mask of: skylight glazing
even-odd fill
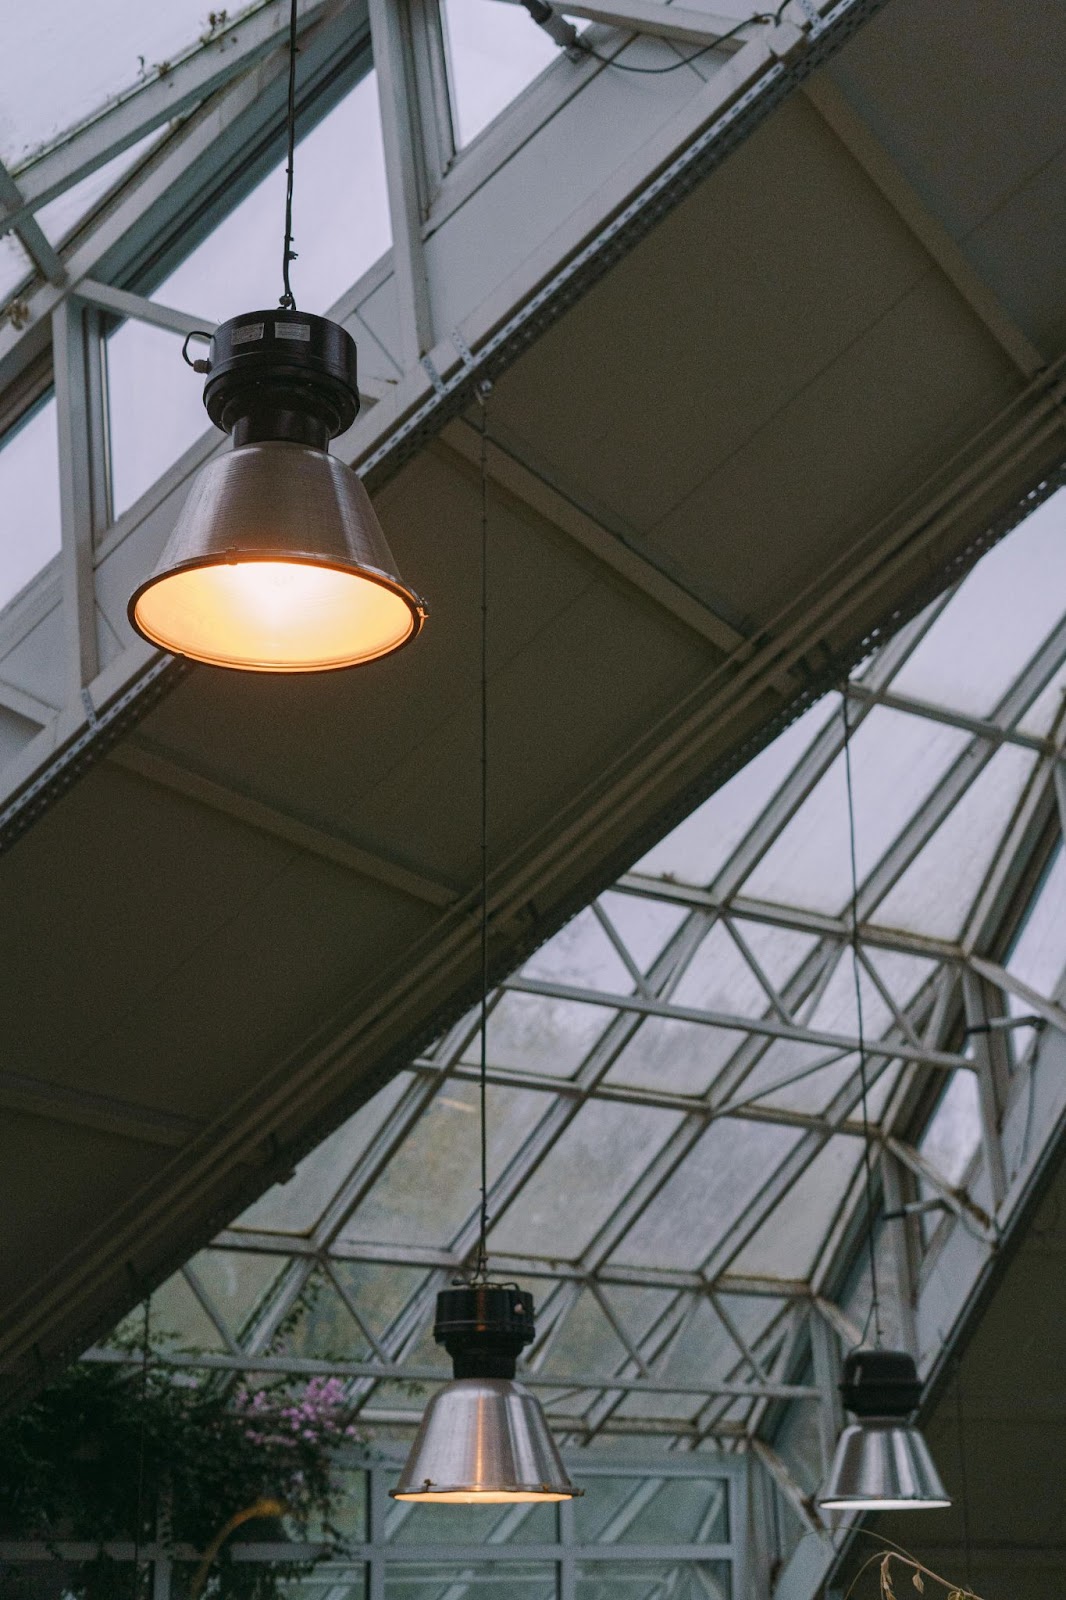
[[[859,1246],[863,1203],[858,1021],[851,968],[840,693],[826,696],[502,983],[489,1002],[490,1247],[496,1272],[531,1286],[538,1301],[538,1335],[526,1370],[564,1444],[725,1449],[773,1424],[797,1478],[817,1476],[817,1390],[810,1363],[815,1323],[857,1339],[869,1314],[869,1288]],[[942,1214],[968,1206],[968,1187],[987,1149],[974,995],[1000,1019],[1027,1014],[1024,985],[1054,999],[1066,969],[1066,870],[1053,788],[1062,707],[1045,713],[1044,735],[1022,727],[1066,662],[1066,524],[1066,495],[1059,493],[993,551],[947,599],[937,602],[867,661],[850,683],[860,870],[860,974],[879,1185],[934,1206],[919,1227],[928,1248]],[[403,1386],[445,1377],[447,1366],[430,1333],[435,1292],[469,1262],[476,1241],[477,1015],[467,1015],[226,1231],[166,1288],[155,1314],[172,1319],[176,1344],[216,1351],[219,1366],[306,1361],[346,1376],[360,1425],[380,1440],[406,1437],[420,1413]],[[957,669],[958,641],[982,637],[989,601],[988,569],[1025,613],[1015,644],[982,663],[980,694]],[[1021,1077],[1031,1042],[1002,1033],[1011,1075]],[[891,1224],[877,1230],[886,1285],[896,1284]],[[885,1308],[886,1327],[899,1332],[908,1314],[902,1290]]]

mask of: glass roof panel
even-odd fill
[[[637,895],[612,892],[600,896],[599,904],[614,928],[620,935],[639,969],[646,974],[688,914],[683,908]]]
[[[801,1138],[800,1132],[791,1128],[721,1119],[711,1124],[686,1159],[652,1201],[615,1250],[612,1262],[634,1266],[694,1267],[705,1256]]]
[[[445,0],[442,9],[446,29],[456,142],[464,147],[536,77],[561,55],[558,47],[521,7],[498,4],[498,0]]]
[[[1037,992],[1052,998],[1058,998],[1066,965],[1066,853],[1061,843],[1056,848],[1051,862],[1014,944],[1006,963],[1009,971]],[[1017,1014],[1029,1009],[1018,997],[1011,996],[1011,1007]]]
[[[894,679],[893,690],[978,715],[989,714],[1066,609],[1066,496],[1061,489],[1033,512],[1009,537],[987,553],[973,570],[927,636]]]
[[[4,50],[0,53],[0,161],[18,167],[29,154],[100,111],[108,101],[143,82],[148,82],[198,43],[208,30],[204,0],[167,0],[162,4],[145,5],[142,0],[94,0],[93,5],[71,5],[68,0],[40,0],[35,4],[5,8]],[[260,8],[258,3],[230,8],[230,19]]]
[[[859,880],[865,878],[940,777],[969,740],[962,730],[876,706],[855,732],[853,740],[853,776]],[[838,914],[850,899],[850,863],[846,847],[847,821],[844,760],[838,758],[744,883],[744,893],[779,903],[803,906]]]
[[[572,920],[540,949],[521,969],[523,976],[536,979],[551,980],[578,987],[593,988],[607,993],[626,994],[633,990],[633,980],[617,950],[591,908],[587,908]]]
[[[26,415],[14,429],[0,439],[0,497],[5,535],[0,546],[0,606],[7,604],[60,550],[60,513],[57,423],[55,399],[51,396]]]
[[[553,1261],[573,1260],[581,1255],[643,1170],[681,1120],[675,1113],[652,1108],[601,1102],[585,1105],[554,1142],[519,1196],[491,1227],[490,1246],[501,1253],[538,1255]]]
[[[698,1096],[707,1093],[721,1068],[739,1048],[745,1038],[742,1033],[674,1019],[653,1017],[645,1020],[617,1057],[607,1077],[608,1083],[663,1092]]]
[[[838,696],[827,696],[801,716],[634,865],[635,872],[697,885],[708,885],[716,876],[768,800],[839,704]]]
[[[438,1245],[456,1235],[476,1209],[479,1134],[477,1085],[454,1081],[438,1092],[380,1177],[345,1225],[342,1238]],[[543,1097],[527,1091],[489,1085],[488,1093],[489,1159],[493,1171],[499,1171],[513,1155],[531,1122],[543,1113]]]
[[[16,290],[34,276],[35,269],[33,263],[18,238],[11,233],[6,233],[0,239],[0,305],[4,305],[13,295]]]
[[[600,1006],[546,996],[511,992],[503,995],[490,1015],[488,1036],[488,1058],[492,1066],[562,1078],[572,1077],[592,1046],[602,1035],[616,1013]],[[477,1063],[480,1047],[476,1039],[472,1039],[463,1052],[463,1061]]]
[[[830,1140],[730,1265],[739,1274],[809,1278],[830,1226],[862,1160],[862,1143],[857,1137],[836,1136]]]
[[[1008,745],[997,752],[873,914],[873,920],[882,925],[908,929],[947,939],[958,938],[1001,844],[1004,833],[1037,761],[1034,752]]]

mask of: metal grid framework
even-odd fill
[[[313,1541],[235,1543],[230,1556],[239,1562],[315,1561],[314,1571],[288,1588],[300,1600],[479,1600],[499,1588],[528,1600],[600,1600],[608,1594],[679,1600],[728,1600],[746,1593],[746,1479],[737,1462],[677,1460],[649,1466],[623,1461],[595,1465],[587,1474],[584,1500],[555,1506],[467,1507],[448,1512],[393,1502],[387,1494],[396,1470],[379,1459],[342,1466],[347,1494],[339,1515],[343,1554]],[[166,1600],[181,1587],[199,1553],[161,1540],[134,1549],[132,1543],[109,1543],[106,1554],[120,1562],[139,1561],[149,1567],[152,1600]],[[93,1546],[1,1541],[0,1561],[28,1570],[42,1562],[90,1560],[97,1552]]]
[[[536,1287],[540,1329],[526,1372],[567,1444],[745,1451],[760,1459],[801,1526],[814,1527],[804,1428],[823,1459],[840,1421],[833,1383],[841,1349],[863,1334],[867,1289],[855,1262],[862,1217],[857,1021],[850,992],[838,697],[818,706],[500,987],[491,1000],[492,1245],[496,1270]],[[859,941],[881,1209],[895,1216],[878,1231],[895,1332],[934,1369],[939,1353],[921,1326],[928,1272],[961,1236],[977,1247],[958,1274],[958,1312],[1005,1236],[1058,1124],[1029,1116],[1049,1041],[1066,1031],[1058,994],[1066,950],[1055,943],[1064,804],[1060,704],[1066,654],[1066,582],[1050,549],[1064,513],[1054,498],[947,596],[885,645],[849,685],[860,804]],[[102,571],[214,447],[201,439],[126,514],[113,516],[103,337],[122,317],[182,335],[205,321],[144,296],[188,245],[187,216],[203,234],[278,154],[285,67],[283,7],[274,0],[209,38],[0,179],[0,228],[19,237],[33,268],[6,303],[0,334],[0,430],[55,385],[61,461],[62,551],[0,619],[4,649],[58,599],[64,614],[62,692],[56,704],[0,680],[0,702],[28,731],[0,769],[1,828],[17,832],[39,802],[174,669],[135,644],[109,647],[97,623]],[[176,1334],[172,1360],[204,1369],[346,1376],[361,1425],[381,1439],[408,1431],[418,1415],[409,1390],[443,1376],[428,1330],[435,1291],[469,1262],[476,1226],[472,1155],[475,1019],[469,1016],[158,1294],[155,1321]],[[797,48],[855,23],[872,5],[793,6],[771,47],[758,27],[708,57],[694,120],[709,130],[552,278],[530,260],[527,295],[492,335],[473,318],[460,332],[433,325],[425,236],[556,104],[595,76],[593,63],[556,67],[506,125],[457,162],[440,13],[434,4],[301,4],[301,114],[313,122],[374,64],[379,84],[399,317],[387,380],[370,375],[359,465],[382,470],[463,403],[480,371],[501,360],[680,185],[791,82]],[[575,15],[691,47],[732,30],[739,7],[659,16],[636,0],[573,10]],[[138,157],[57,249],[34,215],[128,151]],[[352,317],[385,272],[379,265],[334,309]],[[1001,586],[1017,584],[1008,627]]]
[[[862,1110],[851,958],[840,695],[823,700],[492,993],[489,1036],[490,1234],[494,1272],[536,1289],[539,1331],[524,1372],[565,1444],[746,1452],[761,1462],[789,1514],[776,1533],[786,1554],[799,1531],[825,1532],[810,1499],[841,1420],[835,1388],[840,1357],[867,1329],[869,1287],[863,1271]],[[1066,681],[1066,566],[1062,557],[1063,495],[1044,503],[967,578],[879,651],[848,684],[858,807],[858,942],[877,1170],[878,1237],[887,1333],[917,1353],[927,1375],[944,1359],[943,1327],[959,1320],[1057,1137],[1062,1105],[1042,1099],[1041,1077],[1059,1096],[1060,984],[1066,964],[1062,697]],[[408,1433],[421,1408],[410,1396],[447,1372],[429,1336],[435,1292],[470,1265],[476,1238],[476,1014],[469,1015],[186,1267],[155,1299],[155,1325],[172,1333],[176,1367],[346,1378],[358,1423],[381,1440]],[[986,637],[995,616],[1012,619],[979,664],[958,662],[960,641]],[[98,1349],[92,1359],[127,1360],[118,1349]],[[937,1308],[925,1304],[934,1265]]]

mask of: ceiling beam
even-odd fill
[[[0,1071],[0,1108],[41,1119],[95,1130],[154,1145],[179,1148],[200,1131],[202,1124],[194,1119],[119,1099],[16,1073]]]
[[[801,90],[822,119],[866,173],[915,238],[1025,378],[1031,378],[1048,366],[1047,360],[1015,322],[960,249],[940,220],[930,211],[863,118],[824,70],[808,77]]]
[[[724,653],[746,652],[749,644],[744,634],[722,616],[669,568],[669,564],[634,536],[610,529],[569,493],[548,479],[499,438],[488,438],[485,463],[492,482],[567,537],[691,631]],[[479,467],[480,436],[469,426],[457,420],[430,447],[434,454],[454,467],[458,456],[468,471]]]
[[[452,907],[460,897],[453,889],[366,849],[347,838],[273,807],[184,765],[130,737],[111,751],[107,760],[130,773],[298,849],[440,909]]]

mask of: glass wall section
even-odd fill
[[[389,248],[391,237],[375,73],[371,72],[299,143],[294,204],[294,239],[299,258],[291,270],[298,306],[321,315]],[[119,517],[209,426],[202,404],[202,381],[181,362],[181,338],[131,319],[107,339],[113,511]],[[156,301],[217,322],[261,305],[272,306],[278,299],[285,196],[285,167],[280,163],[152,293]]]
[[[559,49],[521,6],[500,5],[497,0],[443,0],[442,6],[446,29],[456,145],[468,145],[516,96],[560,55]]]
[[[49,395],[28,413],[13,429],[0,439],[0,607],[8,603],[59,552],[61,536],[58,448],[55,399]]]

